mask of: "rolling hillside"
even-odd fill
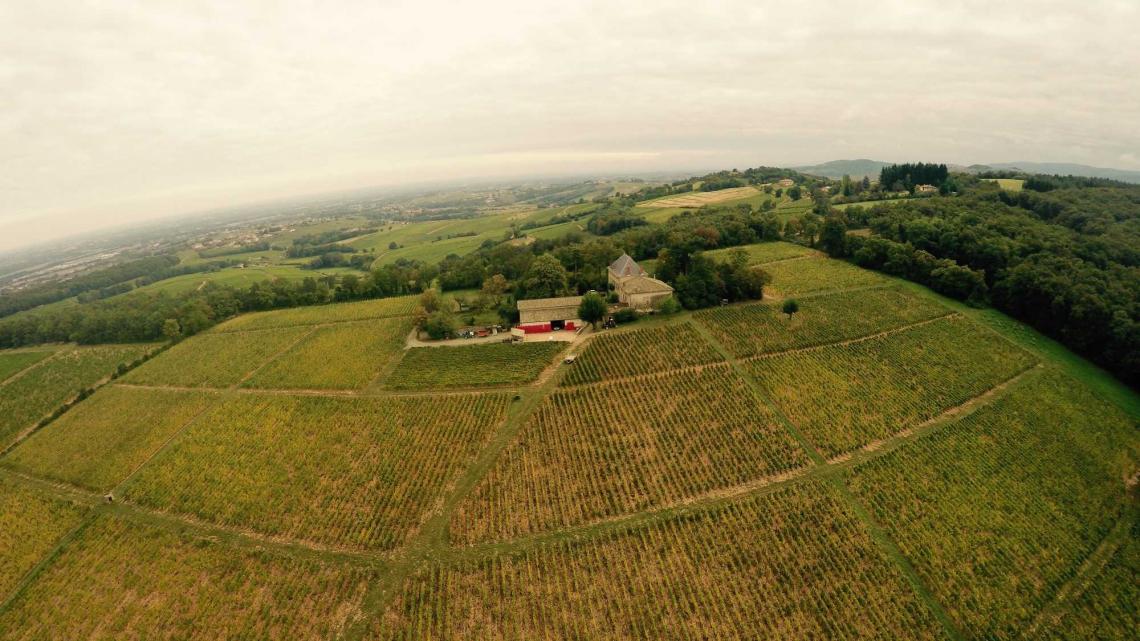
[[[40,429],[5,429],[17,444],[0,458],[0,639],[241,638],[344,639],[915,639],[1130,638],[1138,626],[1140,397],[1058,345],[995,311],[971,309],[911,284],[783,242],[745,248],[773,278],[765,301],[650,318],[588,336],[568,366],[550,344],[404,349],[415,299],[396,298],[243,315],[172,347],[109,383]],[[0,404],[20,407],[19,384],[62,358],[59,353],[1,351]],[[780,300],[795,296],[801,311],[788,318]],[[36,419],[47,412],[39,404],[21,414]]]

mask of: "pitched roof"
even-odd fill
[[[645,276],[646,272],[627,254],[623,253],[620,257],[613,262],[609,267],[618,277]]]
[[[640,276],[626,280],[621,286],[626,294],[636,294],[657,293],[672,292],[673,288],[663,281],[645,276]]]
[[[517,301],[517,308],[521,311],[530,311],[566,307],[576,307],[581,303],[582,296],[573,296],[571,297],[545,298],[541,299],[521,300]]]

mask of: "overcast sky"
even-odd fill
[[[0,1],[0,248],[111,224],[291,195],[439,179],[788,165],[854,157],[970,163],[1018,160],[1065,161],[1140,170],[1140,1],[1044,1],[702,2],[544,2],[296,2],[28,1]]]

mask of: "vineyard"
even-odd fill
[[[799,348],[828,344],[861,337],[949,314],[948,309],[926,297],[918,297],[893,288],[882,288],[822,295],[803,300],[798,312],[790,318],[776,305],[763,303],[715,308],[694,314],[694,318],[708,329],[721,344],[725,346],[738,358]]]
[[[1129,502],[1125,480],[1140,470],[1140,440],[1134,420],[1102,403],[1079,383],[1061,375],[1036,373],[999,401],[904,449],[858,468],[849,484],[874,512],[960,627],[976,638],[1015,639],[1033,614],[1042,608],[1113,526]]]
[[[303,327],[227,334],[203,334],[181,342],[128,374],[122,381],[135,384],[170,386],[224,388],[238,384],[245,376],[300,339],[311,330]]]
[[[569,373],[563,381],[564,386],[597,382],[610,379],[653,373],[715,362],[723,360],[719,353],[703,339],[693,327],[686,323],[624,332],[603,334],[591,339],[586,349],[578,356]]]
[[[635,384],[622,382],[560,390],[547,398],[473,494],[457,511],[452,524],[453,539],[467,543],[505,538],[584,523],[606,517],[673,503],[704,493],[768,477],[806,464],[806,456],[763,405],[757,403],[747,385],[725,364],[691,372],[663,375]]]
[[[56,350],[0,350],[0,384],[14,375],[52,355]]]
[[[104,516],[85,528],[57,560],[0,617],[0,640],[13,641],[40,639],[319,639],[334,638],[359,616],[360,605],[371,578],[367,571],[257,552],[231,549],[204,538],[193,538]]]
[[[762,357],[749,361],[747,367],[764,391],[824,456],[835,456],[888,437],[974,398],[1031,366],[1034,358],[997,335],[960,317],[952,316],[894,333],[855,342]]]
[[[522,384],[534,381],[551,363],[555,356],[566,349],[566,343],[554,341],[513,344],[503,343],[465,346],[454,348],[417,348],[406,350],[396,369],[386,378],[385,387],[396,390],[413,390]]]
[[[188,514],[203,520],[272,536],[342,548],[383,549],[398,545],[415,533],[425,512],[504,417],[507,401],[504,395],[458,395],[443,397],[350,398],[240,394],[204,413],[187,431],[125,487],[126,499],[169,512]]]
[[[820,258],[778,262],[765,265],[764,269],[772,278],[771,289],[781,296],[786,297],[822,291],[831,291],[881,285],[891,282],[886,277],[841,261]]]
[[[405,296],[330,305],[312,306],[281,310],[244,314],[216,327],[215,332],[227,332],[312,325],[385,318],[411,315],[417,301],[416,296]]]
[[[259,370],[242,385],[255,388],[300,389],[362,389],[376,378],[381,368],[400,351],[406,336],[411,329],[411,322],[406,319],[393,318],[380,320],[341,323],[318,328],[286,352]]]
[[[728,259],[735,251],[744,250],[748,256],[750,265],[755,265],[808,256],[819,256],[818,252],[797,244],[785,242],[765,242],[738,247],[715,250],[707,253],[708,256],[722,261]]]
[[[1,465],[54,480],[71,483],[102,493],[109,491],[146,460],[173,434],[215,399],[201,393],[151,389],[133,389],[111,385],[103,388],[92,397],[22,443],[8,456],[0,460]]]
[[[154,346],[150,345],[109,345],[105,346],[66,349],[0,386],[0,450],[14,442],[23,432],[29,429],[73,398],[81,391],[112,375],[120,365],[127,365],[144,356]]]
[[[79,524],[83,515],[82,508],[59,500],[44,498],[0,476],[0,603],[13,590],[24,575],[55,545],[57,540]],[[0,629],[4,629],[1,620]]]
[[[1140,612],[1136,609],[1140,600],[1140,583],[1137,579],[1137,572],[1140,567],[1140,523],[1134,521],[1123,543],[1108,560],[1106,565],[1070,607],[1066,608],[1059,619],[1046,621],[1049,630],[1057,632],[1057,638],[1074,641],[1095,638],[1117,641],[1131,641],[1136,630],[1140,628]]]
[[[877,548],[863,526],[827,486],[814,483],[704,511],[661,520],[644,527],[586,540],[565,539],[515,556],[499,556],[483,561],[427,566],[412,577],[371,638],[377,640],[454,639],[943,639],[935,619],[915,597],[900,573]]]

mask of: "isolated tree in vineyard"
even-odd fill
[[[799,311],[799,307],[798,302],[794,299],[788,299],[784,301],[782,307],[782,311],[787,315],[789,319],[796,313]]]

